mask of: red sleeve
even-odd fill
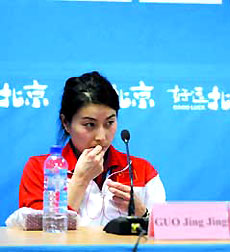
[[[146,177],[145,183],[147,183],[156,176],[158,175],[158,172],[157,171],[152,164],[147,161],[145,163],[146,167],[145,165],[145,179]]]
[[[34,209],[43,209],[43,197],[44,179],[43,166],[45,158],[41,157],[37,158],[38,157],[33,157],[29,159],[24,168],[19,189],[19,207],[30,207]]]
[[[45,156],[32,157],[29,159],[24,168],[19,189],[19,208],[24,207],[29,207],[34,209],[41,210],[43,209],[43,201],[44,179],[44,174],[43,170],[44,162],[47,157],[47,155],[43,155]],[[68,210],[76,211],[69,206],[68,206]]]

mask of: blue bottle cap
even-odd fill
[[[52,146],[51,146],[50,150],[50,154],[62,154],[62,147],[58,145],[54,145]]]

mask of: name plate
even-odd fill
[[[148,233],[149,237],[158,240],[210,240],[208,239],[217,240],[226,240],[230,239],[230,225],[229,221],[230,216],[229,211],[229,204],[226,202],[169,202],[165,203],[154,204],[150,214],[149,223]]]

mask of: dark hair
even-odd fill
[[[78,77],[72,77],[67,80],[65,84],[63,95],[62,94],[61,108],[59,112],[59,118],[61,122],[61,126],[59,132],[59,141],[63,142],[67,139],[69,135],[63,127],[61,119],[61,115],[63,114],[67,123],[71,123],[73,117],[80,109],[86,105],[91,104],[100,104],[105,105],[115,110],[117,115],[120,107],[119,104],[119,99],[118,95],[108,80],[97,72],[95,70],[94,72],[86,73]]]

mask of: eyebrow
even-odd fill
[[[83,117],[80,119],[85,120],[90,120],[97,121],[97,119],[91,117],[85,116],[87,117]],[[113,114],[109,116],[105,119],[108,120],[112,118],[117,116],[116,115],[116,114]]]

